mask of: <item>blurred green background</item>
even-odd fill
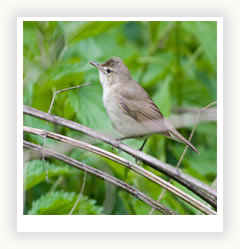
[[[165,116],[172,116],[174,107],[191,107],[201,108],[217,99],[217,26],[216,22],[59,22],[50,22],[24,21],[23,27],[24,45],[23,54],[24,104],[47,112],[49,108],[54,91],[88,82],[95,82],[90,86],[58,94],[51,113],[77,122],[110,135],[115,136],[114,132],[102,103],[102,89],[99,82],[97,70],[88,63],[89,59],[102,63],[112,56],[118,56],[127,64],[133,78],[145,88]],[[24,214],[68,214],[77,198],[81,188],[84,173],[60,162],[47,157],[46,167],[49,174],[49,184],[45,180],[45,175],[39,155],[24,151]],[[148,214],[151,208],[125,192],[91,175],[87,175],[85,188],[80,202],[73,214]],[[188,151],[182,163],[181,168],[184,172],[193,176],[205,183],[210,184],[214,181],[217,171],[217,164],[216,157],[217,145],[216,122],[205,122],[198,125],[192,141],[202,155],[198,156],[193,152]],[[45,145],[117,177],[134,186],[156,200],[161,192],[161,188],[143,177],[138,175],[111,161],[48,139]],[[153,135],[146,144],[144,151],[172,165],[176,164],[185,146],[158,135]],[[111,151],[111,146],[102,143],[90,140],[83,135],[65,128],[51,124],[46,124],[41,120],[24,114],[24,125],[49,130],[90,142],[107,150]],[[166,191],[161,203],[180,214],[198,214],[197,210]],[[23,138],[34,143],[43,144],[43,138],[25,133]],[[190,134],[192,126],[179,129],[186,138]],[[142,143],[137,140],[128,140],[128,144],[136,148]],[[167,177],[145,165],[142,166],[167,180]],[[133,160],[130,156],[120,151],[120,156]],[[173,181],[173,184],[192,195],[183,187]],[[154,214],[161,214],[155,210]]]

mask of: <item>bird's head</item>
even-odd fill
[[[116,57],[112,57],[105,62],[101,64],[93,61],[90,61],[88,62],[99,70],[99,75],[100,81],[103,86],[103,87],[107,85],[107,86],[111,86],[115,84],[124,82],[125,79],[129,79],[130,78],[130,74],[128,69],[127,67],[120,58]]]

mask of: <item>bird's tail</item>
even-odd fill
[[[168,132],[171,136],[171,137],[181,141],[182,142],[187,145],[194,151],[199,155],[200,155],[199,151],[196,148],[193,144],[192,144],[184,137],[174,128],[168,131]]]

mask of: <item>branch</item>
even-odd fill
[[[50,106],[50,107],[48,111],[49,115],[50,114],[55,100],[56,95],[62,92],[66,92],[65,91],[77,89],[82,87],[87,86],[93,83],[90,82],[88,83],[87,83],[80,85],[72,87],[62,89],[55,92],[54,92]]]
[[[51,132],[46,131],[39,129],[24,126],[23,131],[33,134],[43,136],[50,138],[73,145],[85,150],[99,155],[114,161],[124,166],[145,177],[169,191],[204,213],[207,214],[216,214],[214,211],[202,203],[169,183],[161,178],[139,166],[131,162],[112,153],[92,145],[72,138],[66,136]]]
[[[78,197],[75,203],[74,204],[74,205],[69,213],[69,215],[73,215],[72,214],[77,206],[83,194],[84,189],[86,181],[86,171],[84,171],[83,181],[82,184],[80,192]]]
[[[163,162],[141,151],[132,148],[120,142],[101,133],[75,122],[56,116],[46,113],[28,106],[24,105],[24,113],[58,124],[83,133],[94,138],[107,143],[114,147],[119,149],[140,160],[146,164],[159,171],[165,174],[176,181],[183,185],[213,206],[216,206],[216,190],[196,179],[195,178],[184,173],[170,165]]]
[[[48,112],[50,115],[51,113],[51,112],[55,99],[56,95],[62,92],[66,92],[65,91],[77,89],[92,84],[90,81],[90,83],[86,83],[81,85],[76,86],[63,89],[59,90],[54,92],[51,102]],[[46,182],[48,182],[48,172],[45,167],[45,158],[44,149],[42,152],[42,160],[43,164],[42,164],[44,171],[45,169],[46,175]],[[43,148],[45,148],[45,136],[43,136]],[[46,121],[44,128],[45,131],[45,127],[47,123]]]
[[[217,102],[215,101],[211,103],[204,107],[200,109],[196,118],[194,126],[188,139],[189,142],[191,142],[191,140],[198,124],[199,123],[199,119],[202,112],[207,110],[210,107],[216,104]],[[184,150],[176,166],[177,170],[179,168],[182,161],[188,149],[188,146],[186,145]],[[157,201],[160,202],[164,195],[166,190],[164,189],[159,196]],[[151,215],[153,213],[154,209],[152,209],[149,214]],[[168,182],[171,183],[171,177]]]
[[[217,120],[217,109],[215,108],[213,108],[202,110],[202,108],[185,108],[178,107],[174,108],[176,112],[181,114],[176,115],[171,115],[168,119],[174,126],[176,128],[189,127],[195,125],[196,121],[196,116],[200,113],[198,120],[199,124],[200,122],[202,123],[206,122],[215,121]]]
[[[25,148],[40,152],[44,149],[46,154],[54,158],[64,162],[70,165],[75,168],[83,170],[90,174],[94,175],[128,192],[134,196],[148,205],[159,211],[164,214],[169,215],[174,215],[175,213],[174,212],[163,205],[158,203],[138,190],[122,181],[106,173],[92,167],[91,167],[84,163],[78,161],[67,156],[50,150],[42,147],[43,146],[38,145],[25,141],[23,143]]]

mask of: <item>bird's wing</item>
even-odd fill
[[[162,114],[144,89],[140,85],[136,83],[134,88],[129,88],[125,87],[121,89],[121,98],[120,103],[126,113],[131,117],[146,127],[146,133],[161,133],[165,135],[169,136],[168,132],[168,128],[164,118]]]
[[[185,138],[180,134],[168,120],[164,118],[162,114],[146,92],[139,84],[135,83],[135,88],[127,88],[125,87],[121,89],[121,99],[120,103],[126,113],[131,117],[143,125],[146,129],[146,134],[156,133],[160,133],[164,135],[173,139],[177,139],[177,140],[182,142],[187,145],[193,150],[199,154],[198,150]]]

